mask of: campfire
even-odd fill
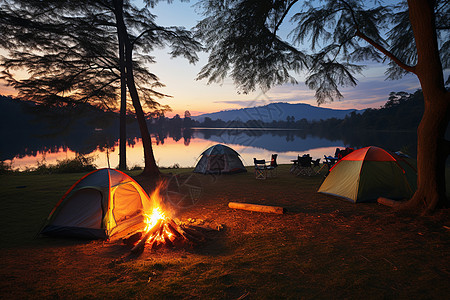
[[[155,190],[150,197],[153,203],[153,210],[150,212],[143,212],[145,228],[144,229],[130,234],[123,239],[124,244],[132,246],[131,252],[134,254],[139,254],[143,252],[145,248],[150,249],[158,249],[162,247],[170,248],[177,247],[190,247],[203,242],[207,239],[204,233],[208,229],[196,226],[180,224],[177,224],[170,216],[170,211],[165,209],[160,195],[161,185],[155,189]]]

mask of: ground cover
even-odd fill
[[[149,298],[256,299],[279,298],[312,299],[342,299],[414,298],[441,299],[449,296],[450,262],[450,220],[448,210],[443,210],[433,216],[417,217],[395,213],[392,209],[373,203],[356,205],[339,199],[316,193],[322,177],[294,177],[288,171],[289,166],[280,166],[277,177],[256,181],[252,172],[226,176],[212,176],[194,175],[202,187],[202,195],[194,205],[175,209],[178,220],[212,228],[223,227],[209,242],[192,249],[161,249],[156,252],[146,249],[140,257],[127,260],[129,249],[118,241],[88,241],[68,239],[34,238],[41,224],[61,195],[83,174],[27,175],[23,174],[1,175],[0,180],[0,297],[5,299],[48,298],[60,299],[85,298],[142,299]],[[282,206],[286,208],[286,213],[282,215],[235,210],[227,207],[230,201]],[[165,170],[168,179],[177,174],[183,177],[191,174],[189,169]],[[135,172],[130,173],[147,189],[148,183]]]

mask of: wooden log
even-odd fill
[[[168,222],[177,232],[181,233],[182,231],[181,225],[180,227],[173,219],[169,219]]]
[[[170,232],[175,236],[178,238],[182,236],[181,233],[178,232],[176,228],[175,229],[171,223],[166,223]]]
[[[127,245],[132,246],[136,244],[142,237],[143,233],[140,231],[135,233],[134,233],[122,239],[122,242]]]
[[[377,200],[378,203],[384,205],[395,208],[398,208],[402,203],[401,201],[397,201],[390,199],[382,197],[379,197]]]
[[[163,233],[163,237],[165,244],[167,248],[172,248],[173,246],[173,244],[166,232],[165,230]]]
[[[184,231],[191,235],[192,236],[196,237],[199,240],[204,240],[205,238],[205,236],[203,234],[196,230],[192,228],[186,227],[188,228],[184,228]]]
[[[153,250],[157,250],[161,248],[162,247],[162,243],[158,240],[160,239],[157,239],[153,242],[152,247],[151,249]]]
[[[283,214],[284,212],[284,208],[282,207],[273,206],[261,205],[245,203],[229,202],[229,207],[235,209],[239,209],[252,211],[270,213]]]
[[[183,230],[182,234],[185,239],[194,243],[201,243],[202,241],[202,240],[191,234],[186,230]]]
[[[195,229],[196,231],[203,232],[217,231],[216,229],[204,227],[193,225],[189,225],[189,228]]]
[[[160,229],[162,220],[159,220],[154,227],[149,230],[144,236],[131,250],[132,253],[135,254],[139,254],[143,252],[145,245],[146,241],[155,233]]]

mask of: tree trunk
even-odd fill
[[[409,201],[402,207],[407,209],[420,210],[424,215],[433,212],[436,208],[448,206],[449,202],[446,197],[445,184],[445,161],[448,155],[445,138],[445,132],[448,126],[450,117],[450,93],[446,91],[444,83],[442,65],[440,60],[436,34],[434,10],[434,1],[420,0],[408,0],[410,20],[415,38],[418,56],[418,61],[415,67],[415,73],[418,77],[423,91],[425,106],[424,114],[418,129],[418,146],[417,150],[418,174],[417,191]]]
[[[123,40],[125,48],[125,58],[126,78],[127,84],[135,111],[139,126],[144,150],[144,156],[145,166],[142,174],[145,176],[156,177],[160,175],[153,153],[151,139],[142,107],[139,98],[134,79],[132,56],[133,46],[129,38],[123,15],[123,0],[114,0],[115,13],[119,37]]]
[[[119,56],[120,76],[121,90],[120,119],[119,124],[120,130],[119,139],[119,170],[127,170],[126,157],[126,136],[127,138],[126,131],[126,99],[127,93],[126,87],[125,56],[125,51],[124,42],[118,30],[119,50]]]

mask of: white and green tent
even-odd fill
[[[243,172],[247,172],[247,171],[239,157],[239,154],[233,149],[225,145],[217,144],[210,147],[203,152],[193,172],[197,173],[206,174],[231,174]]]
[[[129,176],[120,171],[112,169],[104,168],[92,172],[86,175],[76,182],[62,197],[51,212],[47,219],[46,223],[40,233],[49,236],[67,236],[83,238],[102,238],[106,239],[119,232],[143,221],[143,212],[152,210],[152,204],[148,196],[141,186]]]
[[[332,167],[329,173],[317,192],[342,197],[352,202],[369,202],[376,201],[379,197],[383,197],[393,199],[401,199],[410,198],[416,189],[416,171],[414,167],[404,159],[397,155],[388,152],[378,147],[372,146],[356,150],[344,157]]]

